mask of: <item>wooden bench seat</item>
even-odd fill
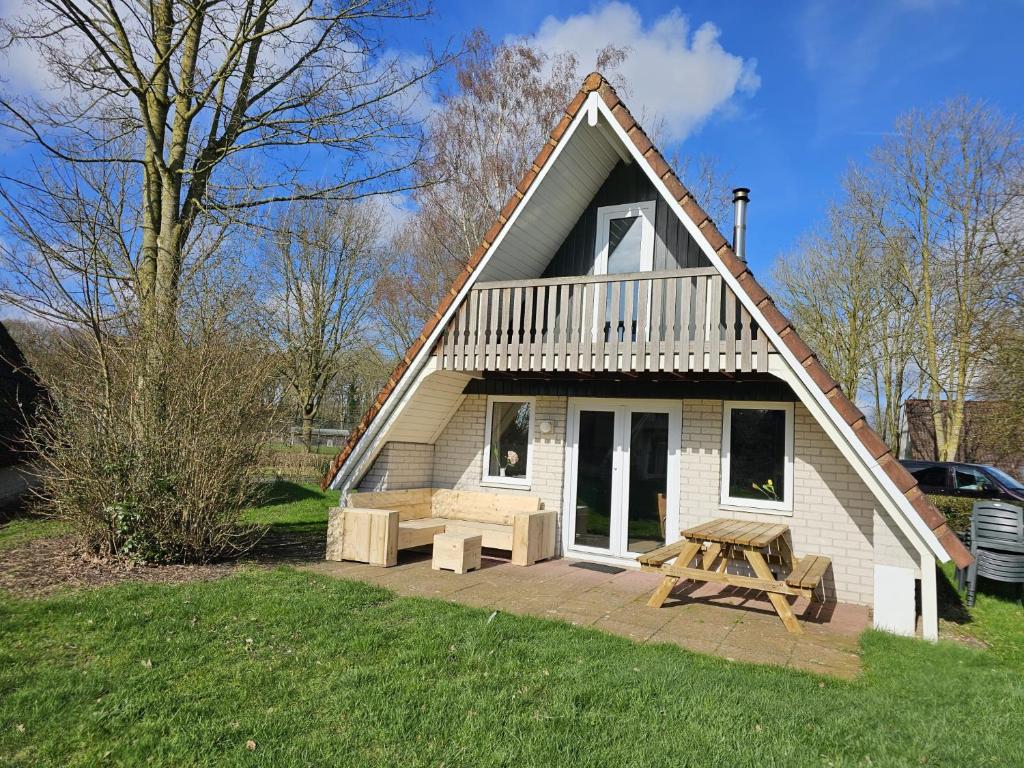
[[[817,588],[831,563],[830,558],[820,555],[806,555],[798,560],[795,564],[793,570],[786,579],[786,583],[791,587],[812,592]]]
[[[512,564],[524,566],[555,555],[556,510],[541,510],[541,499],[535,497],[474,491],[422,488],[405,490],[349,493],[347,506],[330,510],[326,558],[330,560],[350,560],[388,566],[396,564],[398,550],[433,544],[434,536],[443,533],[481,537],[483,547],[510,551]]]

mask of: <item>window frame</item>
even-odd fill
[[[597,224],[595,246],[594,275],[608,275],[609,224],[612,219],[639,216],[641,220],[641,245],[640,272],[653,271],[656,201],[647,201],[597,207]]]
[[[723,401],[722,433],[720,461],[720,506],[735,509],[742,509],[771,514],[792,515],[794,494],[794,450],[795,410],[794,403],[783,401]],[[733,410],[782,410],[785,414],[785,422],[783,468],[784,491],[782,501],[776,501],[733,497],[729,495],[731,462],[731,426]]]
[[[514,489],[530,489],[532,485],[532,451],[535,433],[536,411],[536,398],[532,396],[500,395],[491,395],[487,397],[486,407],[484,440],[481,461],[481,486]],[[489,454],[491,443],[493,408],[494,404],[501,402],[527,403],[529,407],[529,416],[528,435],[526,453],[526,472],[524,478],[511,478],[507,476],[493,476],[489,474]]]

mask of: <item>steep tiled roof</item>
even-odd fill
[[[724,236],[675,173],[604,77],[596,72],[588,75],[579,91],[567,107],[563,116],[500,214],[455,280],[449,292],[397,366],[378,396],[331,465],[322,485],[328,486],[391,394],[406,371],[541,172],[590,93],[597,92],[620,126],[684,212],[703,234],[725,266],[737,280],[741,288],[758,308],[833,407],[912,506],[958,566],[965,567],[972,559],[969,552],[946,524],[945,518],[918,488],[916,481],[900,464],[887,446],[870,426],[863,414],[846,396],[756,279],[745,262],[737,257]]]

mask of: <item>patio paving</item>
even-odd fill
[[[560,620],[605,631],[640,642],[672,643],[688,649],[738,661],[784,666],[851,679],[861,670],[858,635],[870,625],[867,607],[843,604],[812,604],[800,599],[791,605],[804,631],[801,635],[789,634],[763,594],[735,588],[688,582],[676,588],[660,610],[644,605],[661,578],[656,574],[631,570],[611,574],[592,569],[591,565],[564,557],[523,568],[485,552],[481,569],[461,575],[432,570],[429,554],[403,550],[397,567],[383,568],[357,563],[324,561],[307,567],[314,572],[381,585],[402,595],[444,599],[466,605],[496,609],[513,614]]]

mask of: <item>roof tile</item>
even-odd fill
[[[691,195],[681,201],[681,205],[685,213],[695,225],[700,226],[705,220],[709,218],[707,214]]]
[[[831,402],[845,423],[851,426],[856,425],[858,421],[864,419],[864,416],[860,409],[837,387],[828,396]]]
[[[652,142],[643,130],[638,124],[635,124],[629,131],[628,135],[641,154],[647,153],[653,146]]]
[[[644,159],[648,162],[655,176],[660,179],[672,171],[661,154],[654,146],[644,155]]]
[[[620,103],[613,108],[612,113],[624,131],[629,132],[631,128],[636,125],[636,121],[628,110]]]
[[[767,300],[757,306],[764,315],[768,323],[776,332],[781,334],[783,330],[791,326],[790,322],[778,309],[769,296]]]
[[[555,141],[558,141],[569,127],[572,119],[566,114],[559,122],[549,136]]]
[[[781,335],[783,341],[801,364],[813,355],[813,351],[807,346],[792,327]]]
[[[871,427],[864,418],[854,422],[854,433],[873,458],[877,460],[891,450],[889,447]],[[830,396],[836,400],[841,399],[847,402],[853,410],[859,411],[846,397],[838,386]]]
[[[821,391],[827,395],[840,385],[835,380],[829,373],[825,367],[814,357],[810,357],[804,363],[804,367],[812,380]]]
[[[672,197],[678,200],[685,198],[690,193],[674,173],[668,173],[662,180]]]
[[[936,530],[941,526],[946,524],[946,518],[925,495],[919,494],[911,503],[914,508],[922,519],[931,530]]]
[[[582,88],[573,98],[570,102],[565,111],[565,115],[569,116],[570,118],[574,117],[587,98],[587,94]]]
[[[915,479],[905,469],[891,454],[887,452],[879,459],[879,465],[895,484],[901,493],[905,493],[917,484]]]
[[[736,255],[730,244],[720,248],[717,254],[726,268],[733,276],[738,278],[743,274],[748,271],[748,267],[746,263]]]
[[[767,293],[758,282],[752,273],[748,271],[739,277],[739,285],[747,294],[756,307],[763,301],[769,298]]]
[[[707,218],[700,228],[702,232],[708,240],[712,249],[717,253],[723,246],[727,245],[727,241],[710,218]]]
[[[960,568],[966,568],[975,560],[963,543],[948,526],[945,526],[936,532],[937,538],[954,562]]]

